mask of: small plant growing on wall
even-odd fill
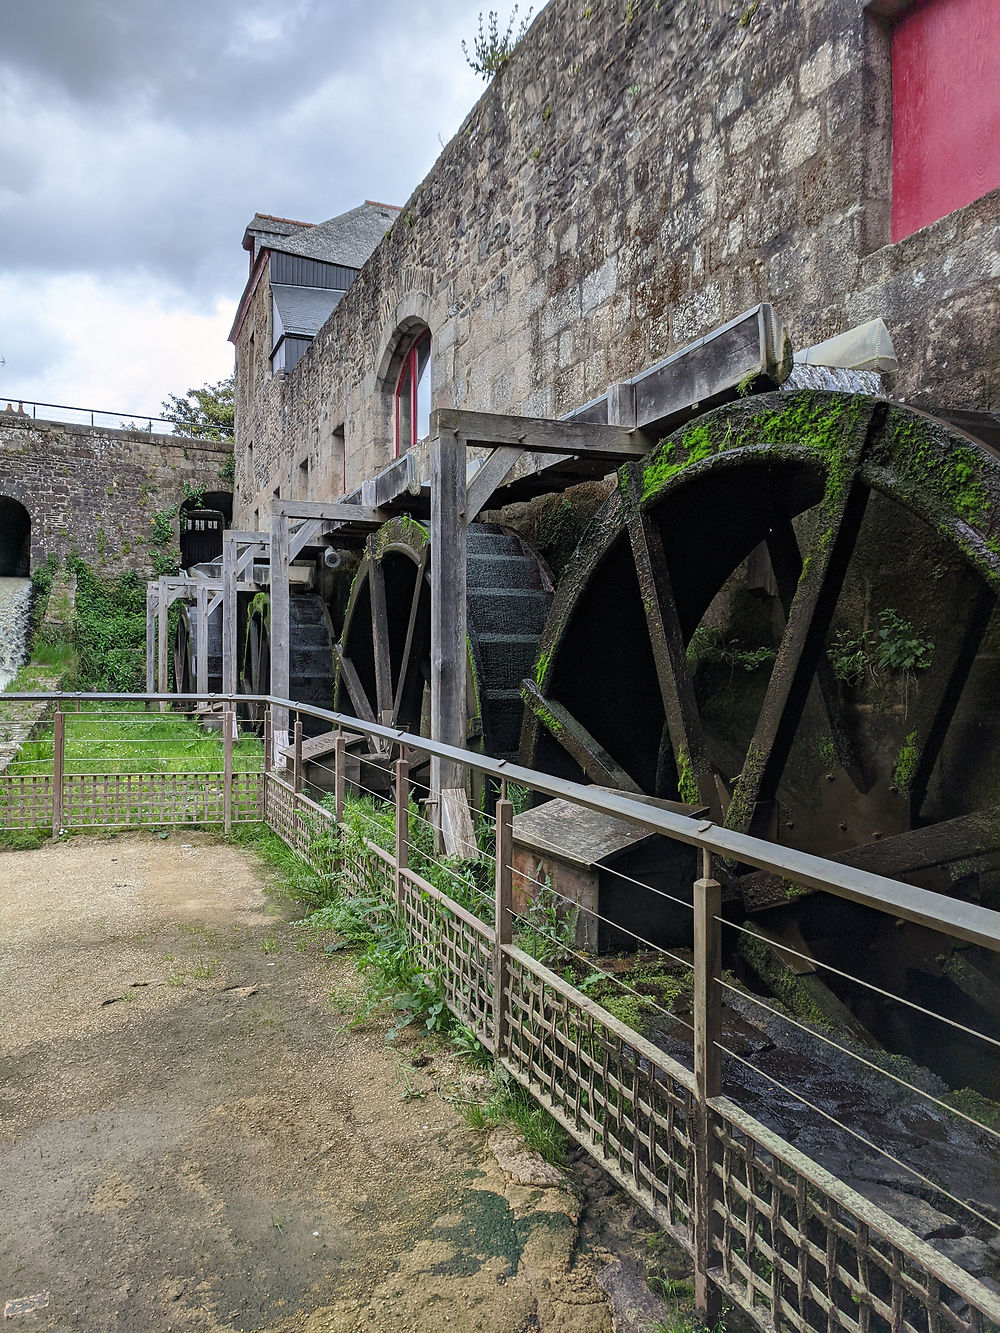
[[[485,16],[481,11],[478,20],[478,30],[470,53],[468,45],[463,39],[462,48],[466,60],[471,69],[486,80],[492,78],[509,58],[527,31],[533,11],[530,7],[525,17],[515,29],[519,6],[515,5],[505,29],[501,30],[498,12],[490,10]]]

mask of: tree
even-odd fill
[[[201,388],[190,388],[182,398],[171,394],[162,404],[165,416],[173,422],[175,434],[187,434],[204,438],[220,440],[232,438],[234,424],[234,408],[235,376],[231,376],[214,384],[206,384]]]

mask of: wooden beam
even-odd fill
[[[561,703],[544,697],[535,682],[525,678],[521,684],[521,695],[527,706],[554,738],[578,764],[590,781],[597,785],[607,786],[634,793],[640,792],[641,788],[579,721]]]
[[[393,694],[389,645],[389,626],[386,599],[384,572],[375,552],[373,543],[369,538],[369,589],[371,606],[376,697],[376,705],[379,723],[388,724],[392,714],[392,698]]]
[[[424,621],[420,613],[426,609],[429,592],[425,581],[430,554],[429,547],[425,545],[417,565],[416,578],[395,694],[390,725],[399,727],[401,712],[411,701],[413,670],[417,665],[426,647],[426,638],[429,627],[429,616]],[[419,729],[419,716],[405,718],[408,729],[415,731]],[[414,698],[415,713],[419,714],[419,702]]]
[[[487,503],[495,490],[505,482],[525,451],[519,444],[508,446],[497,446],[479,468],[467,486],[466,507],[466,520],[471,523]]]
[[[290,619],[288,568],[288,521],[278,504],[272,509],[271,524],[270,639],[270,693],[279,698],[288,698],[290,685],[289,647]],[[273,742],[276,752],[288,743],[289,718],[287,707],[272,706]]]
[[[199,696],[198,705],[207,704],[208,684],[208,628],[207,595],[205,588],[201,587],[197,590],[196,611],[197,616],[196,633],[196,691]]]
[[[146,591],[146,692],[150,694],[155,691],[156,679],[156,620],[157,584],[148,581]]]
[[[430,529],[431,561],[431,735],[437,741],[461,748],[466,745],[467,588],[466,449],[463,440],[454,433],[432,440],[431,513]],[[431,791],[439,797],[442,790],[461,787],[466,777],[457,764],[435,758],[431,762]]]
[[[383,511],[372,507],[341,502],[309,501],[278,501],[272,507],[272,544],[274,529],[274,517],[281,516],[287,519],[317,519],[374,528],[382,525],[390,516]]]
[[[301,525],[295,532],[290,534],[289,541],[289,561],[294,560],[307,545],[311,544],[321,530],[323,521],[318,519],[309,519],[302,521]]]
[[[157,638],[157,657],[158,665],[157,684],[159,693],[166,693],[168,689],[168,614],[169,604],[163,578],[157,584],[157,619],[158,623]]]
[[[236,693],[237,671],[236,661],[237,643],[237,596],[236,591],[238,556],[237,538],[227,531],[223,536],[222,585],[223,620],[222,627],[222,692],[232,699]]]
[[[337,643],[335,650],[344,683],[358,718],[369,723],[378,723],[353,663],[343,652],[341,646]]]
[[[611,461],[645,457],[653,445],[641,432],[619,427],[580,422],[511,416],[454,409],[441,409],[431,414],[431,427],[442,439],[450,437],[475,447],[518,445],[526,451],[604,457]]]

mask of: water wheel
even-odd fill
[[[1000,909],[1000,500],[1000,459],[970,436],[902,405],[847,395],[802,392],[762,396],[716,410],[664,440],[647,458],[620,470],[617,488],[589,526],[558,587],[532,676],[521,684],[526,706],[521,750],[525,762],[563,776],[691,803],[735,829]],[[982,997],[1000,994],[998,960],[975,948],[955,955],[946,939],[826,894],[810,895],[776,877],[716,863],[732,911],[766,912],[768,929],[819,960],[843,967],[846,950],[854,974],[987,1032],[1000,1032],[1000,1011]],[[826,981],[876,1038],[922,1062],[941,1039],[827,973]],[[966,1080],[982,1055],[956,1037],[941,1073]]]
[[[197,632],[199,609],[195,604],[183,603],[179,608],[173,644],[174,689],[176,693],[194,693],[197,689]],[[207,693],[219,693],[222,688],[222,624],[221,611],[208,618],[207,632],[208,654]]]
[[[805,392],[765,396],[719,409],[665,440],[648,458],[622,469],[616,491],[593,520],[562,580],[542,639],[534,677],[525,680],[524,759],[550,772],[701,805],[731,827],[939,888],[953,885],[970,856],[985,870],[999,849],[983,847],[985,811],[1000,807],[1000,676],[995,599],[1000,580],[1000,460],[971,438],[906,407],[853,396]]]
[[[332,707],[334,693],[334,631],[326,604],[318,594],[293,592],[289,600],[289,691],[291,699],[325,708]],[[267,695],[270,691],[270,599],[267,593],[258,593],[249,603],[245,615],[240,679],[242,693]],[[308,737],[327,729],[322,721],[303,716],[303,731]],[[259,725],[262,721],[263,706],[255,704],[246,704],[249,721]]]
[[[432,557],[427,527],[406,517],[391,520],[370,539],[353,583],[338,653],[337,709],[366,720],[379,721],[422,735],[430,735],[430,561]],[[541,561],[521,538],[496,525],[472,524],[468,533],[467,625],[469,647],[467,725],[467,746],[503,759],[517,757],[522,709],[518,684],[534,659],[539,635],[551,601],[551,581]]]

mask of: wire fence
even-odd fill
[[[446,856],[435,793],[412,774],[428,751],[456,760],[447,747],[324,712],[271,701],[330,724],[326,750],[304,760],[301,726],[293,727],[291,744],[276,752],[265,712],[263,741],[236,735],[234,709],[224,708],[217,773],[105,773],[99,797],[88,787],[84,818],[129,822],[184,822],[196,808],[220,822],[259,818],[303,858],[328,871],[332,846],[341,856],[340,882],[378,900],[375,910],[400,921],[421,967],[436,980],[451,1011],[612,1177],[693,1255],[700,1308],[734,1303],[765,1330],[842,1330],[846,1333],[981,1333],[1000,1326],[995,1254],[1000,1251],[1000,1185],[994,1177],[999,1127],[988,1120],[989,1099],[958,1101],[940,1079],[801,1013],[736,967],[741,941],[767,953],[772,969],[796,962],[933,1021],[992,1052],[999,1037],[907,998],[767,933],[742,917],[711,872],[734,836],[710,825],[472,754],[460,757],[486,781],[474,847],[460,841],[461,856]],[[556,834],[542,852],[520,844],[509,791],[515,780],[522,789],[630,820],[642,838],[654,832],[690,857],[691,896],[634,867],[601,866],[596,894],[557,865],[579,867],[579,846]],[[744,838],[735,848],[748,864],[908,920],[995,952],[1000,948],[999,915]],[[32,756],[28,770],[0,778],[0,823],[12,828],[23,811],[53,815],[60,787],[62,817],[74,819],[75,783],[100,783],[100,775],[67,772],[72,733],[56,712],[49,753]],[[155,752],[149,736],[133,737],[116,763]],[[617,941],[611,955],[593,947],[601,930]],[[664,941],[658,924],[667,911],[678,939]],[[80,755],[99,753],[93,738],[81,734]],[[246,768],[235,770],[241,745]]]

